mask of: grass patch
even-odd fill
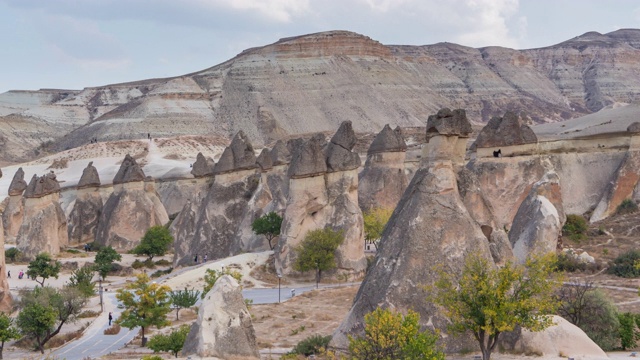
[[[103,331],[104,335],[116,335],[120,332],[121,328],[121,327],[119,324],[115,323],[114,324]]]

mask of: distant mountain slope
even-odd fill
[[[50,150],[59,151],[87,143],[92,139],[107,140],[146,138],[147,134],[165,136],[216,134],[229,137],[242,128],[257,145],[290,134],[335,130],[342,120],[351,120],[357,132],[379,131],[384,124],[407,126],[423,126],[427,117],[442,107],[466,108],[470,119],[483,122],[508,110],[522,110],[535,122],[552,122],[588,114],[614,103],[637,103],[640,99],[640,30],[626,29],[602,35],[592,32],[546,48],[521,50],[493,47],[476,49],[449,43],[421,46],[383,45],[365,36],[345,31],[334,31],[287,38],[270,45],[246,50],[231,60],[199,72],[172,78],[147,80],[71,91],[67,90],[11,91],[0,95],[0,141],[6,145],[0,148],[0,160],[23,161],[34,156],[34,150],[44,142],[53,141]]]

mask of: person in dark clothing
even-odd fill
[[[109,325],[110,327],[113,319],[113,317],[111,312],[109,312],[108,319],[109,321]]]
[[[196,254],[194,258],[194,263],[197,264],[198,262],[198,255]]]

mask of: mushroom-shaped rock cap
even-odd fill
[[[402,135],[401,129],[398,127],[394,130],[387,124],[376,136],[371,144],[367,153],[372,154],[386,152],[403,152],[407,150],[406,143]]]
[[[493,117],[481,131],[475,143],[477,148],[487,148],[535,143],[537,142],[537,137],[533,131],[528,125],[524,124],[523,120],[515,113],[508,111],[502,118],[498,117]]]
[[[327,143],[323,134],[315,134],[312,138],[306,141],[294,141],[290,142],[291,146],[290,150],[292,153],[292,159],[288,169],[288,176],[291,178],[301,178],[315,176],[326,173],[327,167],[325,159],[324,148]]]
[[[9,195],[21,195],[26,188],[27,188],[27,184],[25,180],[24,179],[24,172],[21,166],[16,172],[9,187],[8,191]]]
[[[467,118],[465,110],[459,109],[451,110],[447,108],[440,109],[437,114],[429,116],[427,122],[427,141],[432,137],[437,135],[468,137],[472,130],[471,124]]]
[[[96,168],[93,166],[93,162],[89,162],[87,166],[83,171],[83,173],[78,184],[78,188],[97,187],[101,185],[100,179]]]
[[[262,171],[266,171],[273,168],[273,164],[269,149],[268,148],[264,148],[261,152],[256,161],[257,163],[260,167]]]
[[[634,133],[640,133],[640,122],[635,122],[631,124],[630,124],[627,129],[627,132]]]
[[[253,169],[257,167],[255,153],[252,145],[250,141],[241,129],[234,137],[231,143],[223,152],[219,161],[215,164],[214,173],[217,174],[246,169]]]
[[[326,153],[327,159],[327,171],[330,172],[345,171],[355,169],[359,167],[361,163],[359,155],[351,151],[356,144],[357,140],[350,121],[344,121],[332,138],[330,143],[328,145]]]
[[[213,174],[213,170],[215,163],[212,158],[206,158],[200,151],[197,155],[196,160],[192,167],[191,174],[197,178],[202,177],[209,176]]]
[[[146,176],[140,167],[137,163],[134,158],[127,154],[124,159],[118,171],[113,180],[113,184],[118,184],[132,182],[144,181]]]
[[[38,178],[35,173],[31,180],[24,193],[24,198],[37,198],[54,193],[58,192],[60,189],[55,173],[51,172]]]
[[[271,150],[270,154],[273,166],[281,165],[285,164],[289,164],[291,160],[291,154],[287,146],[282,140],[278,140]]]

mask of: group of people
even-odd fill
[[[197,264],[199,263],[199,257],[197,253],[194,257],[194,263]],[[203,263],[206,262],[207,262],[208,257],[208,253],[207,255],[206,253],[202,259]]]
[[[18,275],[18,279],[22,279],[23,278],[25,273],[21,270]],[[11,272],[10,269],[7,273],[7,278],[11,278]]]

